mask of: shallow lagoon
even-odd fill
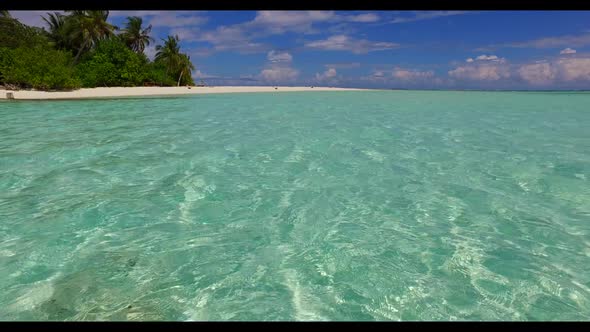
[[[0,103],[0,320],[590,320],[590,93],[415,91],[360,91],[227,94],[164,98]]]

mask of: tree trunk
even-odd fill
[[[177,86],[181,85],[180,84],[181,79],[184,72],[184,70],[182,70],[180,74]]]
[[[169,72],[169,68],[167,65],[166,69],[166,73],[164,77],[161,79],[164,80],[166,77],[167,79],[168,70]],[[163,81],[161,82],[161,86],[163,86]]]
[[[77,53],[74,59],[73,64],[77,64],[79,58],[82,52],[85,47],[85,44],[87,43],[83,43],[80,47],[80,48]]]

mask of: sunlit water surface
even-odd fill
[[[590,320],[590,97],[589,93],[361,91],[206,95],[168,98],[0,103],[0,320]]]

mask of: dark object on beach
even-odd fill
[[[191,87],[189,86],[186,87],[189,89],[191,89]]]
[[[9,92],[7,92],[6,95],[6,99],[13,100],[14,98],[14,97],[13,93]]]
[[[279,88],[275,87],[275,91],[276,90]]]
[[[311,86],[311,88],[314,88],[314,86]]]

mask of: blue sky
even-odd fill
[[[202,11],[111,11],[109,20],[122,28],[126,16],[142,16],[145,23],[153,26],[152,34],[158,42],[168,34],[180,36],[182,50],[190,55],[197,69],[194,73],[195,79],[214,85],[305,85],[382,88],[471,89],[590,89],[590,11]],[[40,16],[45,11],[11,11],[12,15],[28,25],[44,26]],[[155,52],[152,44],[146,51],[151,58]]]

